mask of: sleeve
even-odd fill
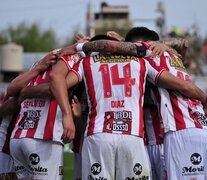
[[[148,72],[147,73],[147,80],[148,80],[155,85],[156,85],[160,76],[165,70],[166,69],[160,69],[162,68],[156,69],[152,66],[151,65],[148,61],[145,61]]]
[[[82,62],[85,60],[83,59],[81,60],[75,64],[71,70],[77,75],[79,82],[81,82],[83,78],[83,73],[84,75],[83,70],[83,66]]]
[[[79,56],[76,54],[74,55],[65,55],[61,57],[60,56],[60,60],[62,60],[66,65],[68,69],[69,72],[73,67],[79,60]]]

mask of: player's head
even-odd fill
[[[132,28],[126,35],[125,40],[127,42],[144,41],[157,41],[159,40],[159,36],[156,32],[145,27],[136,27]]]
[[[96,35],[90,39],[90,41],[103,40],[111,40],[118,41],[116,38],[110,37],[104,34],[98,34],[100,35]]]

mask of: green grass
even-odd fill
[[[74,180],[74,176],[73,165],[73,154],[71,153],[66,152],[65,154],[64,152],[64,178],[62,179],[67,180]]]

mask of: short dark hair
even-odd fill
[[[90,41],[103,40],[110,40],[119,41],[115,38],[111,37],[104,34],[98,34],[100,35],[96,35],[91,38]]]
[[[141,39],[145,41],[149,41],[149,40],[153,41],[157,41],[159,40],[159,36],[156,32],[145,27],[135,27],[133,28],[126,34],[125,41],[130,42],[135,41],[137,39]]]

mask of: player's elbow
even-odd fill
[[[15,96],[19,93],[16,91],[16,86],[11,83],[11,85],[10,83],[7,89],[7,92],[6,92],[8,96],[12,97],[10,96]]]

